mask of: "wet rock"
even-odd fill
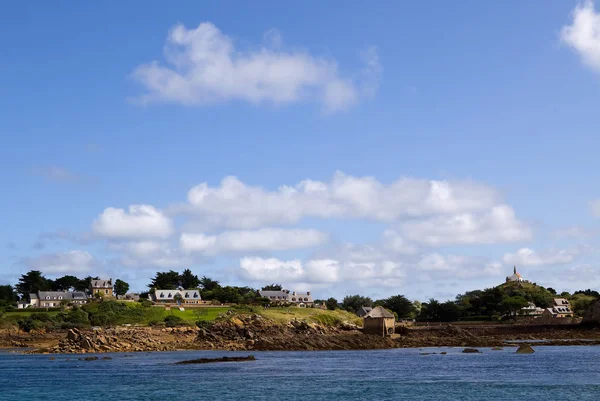
[[[110,360],[113,358],[106,356],[101,358],[103,360]]]
[[[516,352],[518,354],[531,354],[535,352],[531,346],[526,344],[524,344],[519,347]]]
[[[257,359],[252,355],[244,357],[232,357],[210,358],[202,358],[194,360],[191,360],[176,362],[176,364],[199,364],[219,362],[239,362],[250,361],[254,361]]]
[[[96,356],[88,356],[90,357],[79,358],[79,360],[86,361],[94,361],[100,359]]]
[[[501,347],[492,347],[491,350],[496,351],[500,351],[504,349]]]
[[[472,348],[467,348],[463,349],[462,353],[481,353],[478,349]]]

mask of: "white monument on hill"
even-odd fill
[[[513,275],[506,277],[506,282],[523,282],[527,281],[516,271],[516,267],[515,265]]]

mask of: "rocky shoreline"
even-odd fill
[[[442,347],[498,347],[517,346],[522,343],[534,343],[538,346],[545,345],[600,345],[600,329],[585,328],[577,325],[545,326],[519,325],[442,325],[397,328],[398,335],[393,339],[363,334],[359,327],[348,324],[342,324],[334,327],[298,321],[282,324],[254,315],[237,315],[202,328],[192,327],[159,328],[143,327],[125,327],[91,330],[80,330],[74,329],[49,333],[0,333],[0,348],[28,348],[27,353],[74,354],[118,352],[139,352],[185,350],[222,350],[243,351],[354,350],[369,349]]]

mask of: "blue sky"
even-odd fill
[[[290,288],[309,289],[324,297],[359,292],[376,297],[399,293],[418,299],[448,298],[459,292],[501,283],[515,263],[524,276],[541,284],[568,290],[598,286],[598,220],[600,209],[597,181],[600,114],[600,5],[592,2],[388,2],[352,2],[341,8],[320,2],[285,3],[193,2],[128,2],[122,5],[63,2],[6,5],[0,19],[0,86],[1,178],[0,217],[6,228],[0,232],[0,282],[14,283],[22,273],[35,267],[51,277],[68,273],[126,278],[139,291],[156,270],[188,268],[226,283],[255,285],[276,281]]]

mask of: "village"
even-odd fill
[[[85,288],[79,283],[76,288],[61,291],[43,290],[23,294],[15,306],[7,305],[5,315],[10,316],[12,311],[36,311],[76,310],[92,303],[117,302],[134,306],[142,302],[153,310],[166,314],[165,321],[177,321],[175,313],[192,313],[197,316],[207,310],[223,312],[227,308],[242,304],[253,305],[264,310],[298,310],[305,309],[325,311],[340,310],[350,313],[361,321],[360,327],[363,333],[386,337],[396,338],[399,328],[416,325],[431,325],[437,321],[444,322],[449,321],[442,312],[434,313],[436,300],[420,303],[416,301],[412,303],[401,296],[374,302],[369,298],[356,295],[347,297],[341,303],[334,299],[314,299],[310,291],[302,292],[284,289],[281,285],[272,284],[255,291],[246,287],[222,287],[216,282],[205,277],[199,279],[188,270],[179,276],[174,272],[158,273],[152,284],[169,288],[162,289],[153,287],[146,293],[128,293],[128,284],[118,280],[87,277],[83,282],[90,284]],[[568,325],[586,321],[598,321],[600,304],[593,296],[586,296],[587,303],[585,313],[576,314],[566,294],[548,297],[552,293],[527,281],[514,267],[512,272],[498,288],[509,289],[520,296],[505,296],[495,307],[506,305],[502,316],[490,315],[489,320],[500,319],[507,323],[542,325]],[[545,304],[540,306],[527,297],[524,291],[531,288],[544,292],[542,300]],[[437,309],[441,311],[445,305],[455,305],[462,296],[458,296],[456,301],[450,301],[438,305]],[[450,315],[464,323],[469,321],[469,316]],[[188,289],[183,286],[182,277],[191,284]],[[170,277],[171,282],[164,283],[165,277]],[[95,319],[99,321],[110,325],[110,321]],[[576,303],[582,298],[575,294]],[[469,302],[474,302],[471,292]],[[471,319],[481,318],[476,316]]]

